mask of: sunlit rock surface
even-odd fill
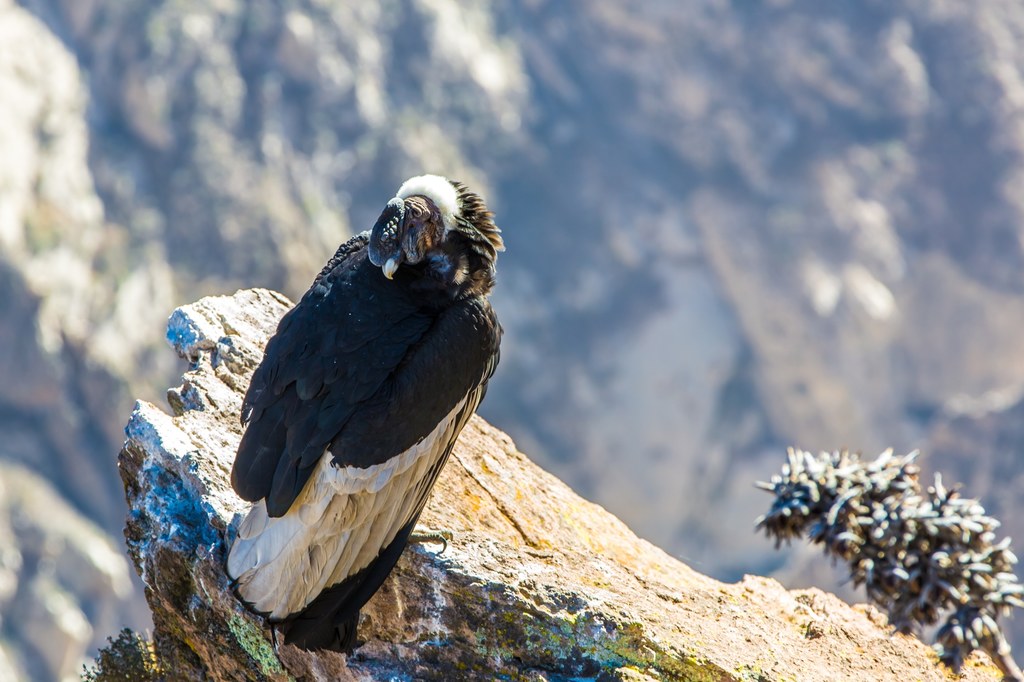
[[[174,311],[167,337],[190,365],[181,385],[169,393],[173,416],[146,402],[138,403],[127,426],[127,441],[118,461],[131,508],[126,532],[130,553],[146,584],[160,663],[181,678],[221,680],[285,679],[290,676],[310,680],[472,679],[731,680],[945,680],[930,649],[913,638],[891,635],[874,611],[854,609],[821,591],[787,592],[773,580],[751,577],[730,586],[703,576],[632,533],[620,520],[581,498],[518,451],[509,437],[477,417],[470,422],[442,474],[421,523],[454,533],[450,546],[414,545],[364,611],[360,632],[365,643],[348,658],[334,653],[308,653],[287,645],[275,649],[264,623],[236,602],[223,569],[226,547],[247,505],[231,492],[227,479],[240,432],[238,413],[247,378],[260,359],[262,346],[290,302],[268,290],[243,290],[233,296],[207,298]],[[994,670],[977,658],[966,668],[966,680],[995,680]]]

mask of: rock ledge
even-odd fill
[[[291,302],[268,290],[245,290],[229,296],[207,298],[176,310],[169,320],[168,341],[191,363],[181,386],[167,392],[173,416],[148,403],[138,402],[126,429],[127,439],[118,461],[130,508],[125,534],[132,559],[146,584],[146,597],[153,612],[155,646],[163,668],[173,678],[222,680],[279,679],[332,680],[436,679],[613,680],[950,680],[929,648],[912,638],[892,635],[876,611],[849,607],[834,596],[815,590],[789,592],[772,580],[751,576],[732,586],[704,577],[635,535],[618,519],[580,497],[518,452],[509,437],[476,417],[466,428],[421,520],[424,526],[453,531],[454,539],[442,554],[436,545],[415,545],[406,552],[393,575],[365,609],[360,632],[366,643],[350,657],[275,646],[271,630],[235,600],[223,570],[225,549],[246,506],[230,489],[228,473],[240,433],[238,415],[243,392],[270,333]],[[980,656],[968,662],[962,680],[994,680],[999,674]]]

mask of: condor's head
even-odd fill
[[[369,243],[369,259],[389,280],[401,273],[422,279],[418,284],[425,287],[445,289],[453,296],[487,294],[493,286],[497,252],[504,250],[501,235],[482,199],[459,182],[433,175],[425,175],[412,178],[403,183],[395,197],[390,200],[371,231]]]

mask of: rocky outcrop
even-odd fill
[[[621,521],[580,497],[517,450],[510,438],[477,417],[468,425],[434,491],[421,524],[453,533],[449,546],[413,545],[364,612],[360,633],[365,642],[349,658],[333,653],[311,653],[276,643],[267,625],[236,601],[223,570],[225,550],[247,505],[231,492],[227,477],[240,432],[238,416],[242,394],[266,339],[290,302],[268,290],[248,290],[182,307],[171,316],[167,337],[190,365],[181,386],[168,392],[173,416],[148,403],[138,402],[126,430],[128,438],[118,462],[131,509],[126,532],[130,554],[145,582],[160,665],[178,678],[223,680],[296,679],[553,679],[877,680],[947,680],[929,649],[913,638],[892,635],[874,610],[853,608],[818,590],[788,592],[772,580],[752,577],[727,585],[699,574],[633,534]],[[977,657],[966,666],[966,680],[996,680],[993,669]]]

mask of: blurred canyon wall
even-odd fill
[[[105,0],[0,0],[0,539],[0,678],[52,679],[77,675],[82,657],[124,625],[145,628],[146,612],[121,553],[124,501],[114,462],[134,397],[157,400],[181,371],[162,339],[166,317],[176,305],[242,287],[267,286],[297,298],[340,241],[368,227],[405,176],[432,171],[465,180],[486,195],[507,236],[495,302],[506,330],[501,366],[481,412],[542,465],[698,570],[729,580],[748,572],[774,573],[791,585],[837,586],[840,576],[809,549],[778,553],[752,533],[752,520],[769,502],[751,484],[779,467],[788,443],[811,449],[924,449],[923,465],[964,483],[1019,538],[1024,533],[1024,158],[1024,7],[1014,0],[875,0],[823,3],[813,0],[651,1],[626,3],[400,0],[366,3],[320,0],[115,1]],[[58,632],[71,655],[42,656]]]

